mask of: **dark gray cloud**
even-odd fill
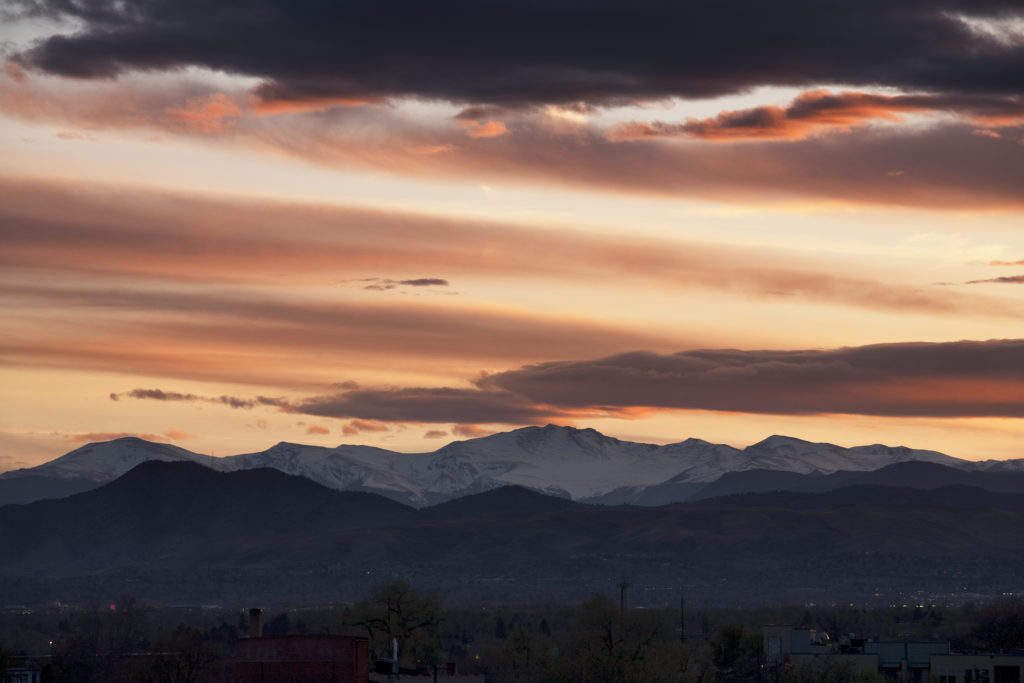
[[[839,413],[896,416],[1001,416],[1024,417],[1024,339],[885,344],[827,350],[760,351],[730,350],[696,350],[667,355],[644,352],[625,353],[594,360],[545,363],[483,377],[478,383],[482,390],[513,393],[534,402],[557,406],[562,409],[652,407],[777,414]]]
[[[484,423],[531,424],[566,416],[562,411],[535,406],[526,398],[499,390],[464,389],[443,387],[402,388],[359,388],[294,401],[258,396],[254,398],[227,396],[209,397],[152,389],[137,389],[127,392],[109,394],[113,401],[121,398],[222,404],[235,409],[249,409],[259,406],[276,408],[284,412],[350,420],[342,429],[345,434],[351,435],[361,432],[388,431],[387,422],[451,423]]]
[[[489,118],[499,118],[513,112],[503,107],[497,106],[484,106],[478,105],[465,108],[454,116],[455,119],[461,121],[478,121]]]
[[[293,401],[223,397],[206,398],[155,390],[138,390],[120,395],[134,398],[183,397],[163,400],[195,400],[221,403],[236,408],[266,405],[286,412],[351,420],[345,433],[383,430],[383,423],[457,423],[452,434],[476,436],[474,423],[533,424],[576,419],[597,412],[628,417],[634,409],[684,409],[766,414],[851,414],[905,417],[1024,417],[1024,339],[935,343],[909,342],[823,350],[764,351],[725,349],[695,350],[666,355],[637,350],[597,359],[542,363],[480,377],[475,388],[425,387],[360,388]]]
[[[394,422],[449,423],[454,422],[479,423],[536,424],[563,416],[563,411],[537,406],[522,396],[499,390],[490,389],[484,390],[440,387],[361,389],[337,394],[316,397],[294,403],[288,410],[300,413],[325,417],[339,417]]]
[[[158,389],[135,389],[127,392],[109,394],[111,400],[119,401],[121,397],[149,400],[195,403],[213,403],[225,405],[237,409],[251,409],[259,406],[276,407],[286,407],[290,404],[284,399],[260,396],[253,398],[240,398],[232,396],[223,395],[216,397],[208,397],[176,392],[169,392]]]
[[[198,66],[265,79],[259,93],[267,99],[294,100],[337,97],[367,99],[403,96],[510,105],[583,102],[602,103],[673,96],[702,97],[738,92],[756,85],[848,84],[946,92],[1018,93],[1024,78],[1024,46],[974,30],[957,16],[996,19],[1022,13],[1016,0],[867,0],[856,3],[823,3],[818,0],[793,0],[785,3],[646,0],[597,4],[580,0],[549,2],[500,0],[483,4],[467,0],[322,3],[309,0],[250,0],[241,3],[215,4],[176,0],[95,0],[73,3],[66,0],[22,0],[16,5],[24,11],[71,17],[83,25],[77,33],[50,36],[17,57],[23,65],[75,78],[109,78],[131,70],[166,71]]]
[[[1024,275],[1017,275],[1015,276],[1005,276],[986,279],[972,280],[965,283],[966,284],[979,284],[988,283],[1011,284],[1024,284]]]
[[[127,392],[110,394],[112,401],[122,398],[199,403],[217,403],[236,409],[251,409],[261,405],[290,413],[351,420],[343,426],[343,434],[389,431],[388,422],[448,423],[452,422],[526,424],[539,423],[566,416],[562,411],[534,406],[528,399],[504,391],[431,387],[427,388],[355,388],[306,399],[292,400],[259,396],[252,398],[229,396],[211,397],[152,389],[137,389]]]
[[[148,399],[164,401],[177,401],[188,402],[200,400],[199,396],[192,394],[187,394],[176,392],[168,392],[158,389],[135,389],[123,394],[128,397],[139,399]],[[115,394],[111,394],[111,398],[114,398]]]
[[[384,278],[363,278],[358,281],[370,283],[363,286],[362,289],[373,291],[382,291],[393,290],[400,286],[422,287],[433,286],[449,286],[449,281],[439,278],[422,278],[402,280],[396,280]]]
[[[419,279],[403,280],[398,283],[402,285],[417,287],[432,286],[448,286],[449,284],[448,280],[437,278],[417,278]]]

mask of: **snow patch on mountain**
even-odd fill
[[[990,460],[968,462],[965,468],[977,471],[1002,472],[1024,472],[1024,459]]]

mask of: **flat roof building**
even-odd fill
[[[818,675],[825,681],[829,675],[843,671],[854,673],[879,673],[894,681],[935,681],[939,683],[1023,683],[1024,653],[1016,651],[1010,654],[951,654],[947,642],[881,641],[849,637],[838,643],[829,640],[827,636],[812,629],[800,629],[787,626],[767,626],[763,628],[765,667],[778,672],[795,669]]]

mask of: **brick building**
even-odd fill
[[[369,680],[370,661],[368,639],[350,636],[308,635],[292,635],[276,637],[256,637],[241,639],[237,642],[235,666],[235,683],[365,683]]]

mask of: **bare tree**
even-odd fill
[[[435,666],[440,655],[438,636],[438,627],[441,621],[440,607],[436,597],[416,591],[404,581],[397,580],[377,585],[369,598],[356,604],[353,609],[354,624],[365,629],[371,642],[371,648],[378,657],[389,657],[393,640],[397,639],[399,650],[399,661],[404,666],[412,668],[418,665]]]

